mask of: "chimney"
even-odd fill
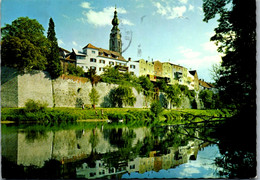
[[[129,56],[128,61],[131,61],[131,58]]]

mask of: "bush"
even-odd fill
[[[163,110],[162,106],[159,101],[154,101],[151,105],[150,109],[151,111],[155,116],[156,117],[160,116],[159,115]]]
[[[36,100],[29,99],[25,104],[25,111],[28,112],[33,112],[42,111],[42,112],[46,111],[46,109],[48,105],[46,102],[34,101]]]

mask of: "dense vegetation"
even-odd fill
[[[29,72],[33,70],[48,70],[51,76],[55,78],[61,74],[61,67],[59,59],[59,54],[57,40],[55,36],[54,23],[51,17],[48,31],[47,34],[47,39],[44,35],[44,29],[42,25],[38,21],[34,19],[30,19],[27,17],[20,17],[12,22],[12,24],[6,24],[6,26],[1,29],[2,34],[1,55],[2,65],[12,67],[17,69],[21,72]]]
[[[221,136],[219,139],[221,145],[220,148],[222,156],[216,160],[216,165],[222,169],[219,173],[225,175],[229,178],[245,179],[256,177],[256,1],[252,0],[245,1],[237,0],[204,0],[203,5],[203,9],[205,14],[204,21],[208,22],[211,19],[218,15],[219,19],[218,20],[219,24],[217,28],[215,28],[215,35],[210,39],[218,44],[218,51],[224,54],[222,58],[222,62],[219,68],[215,68],[216,76],[215,74],[216,86],[219,90],[220,100],[223,106],[233,110],[237,113],[224,124],[218,127],[217,131]],[[233,143],[233,147],[229,145]]]

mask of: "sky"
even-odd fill
[[[204,150],[199,151],[196,160],[190,160],[186,163],[180,165],[175,168],[171,168],[166,170],[163,169],[158,172],[154,171],[149,171],[142,174],[141,174],[137,172],[130,173],[130,176],[128,173],[124,174],[123,174],[122,178],[134,178],[138,179],[151,178],[166,178],[164,179],[171,178],[210,178],[208,179],[216,178],[220,178],[217,174],[218,170],[222,170],[222,169],[216,166],[214,162],[215,158],[221,156],[217,145],[211,145],[206,147],[205,146]]]
[[[45,28],[45,36],[47,33],[49,19],[53,18],[55,25],[55,31],[59,46],[70,51],[74,48],[81,51],[88,43],[100,48],[109,49],[109,38],[112,27],[111,22],[113,18],[115,5],[120,22],[119,26],[122,37],[123,49],[123,55],[127,60],[130,56],[132,60],[144,59],[150,61],[158,60],[162,62],[169,62],[183,66],[191,70],[197,70],[199,78],[209,82],[213,82],[211,74],[212,65],[221,62],[221,56],[217,51],[216,45],[210,41],[210,37],[214,34],[214,30],[218,25],[216,19],[211,20],[207,23],[203,22],[204,14],[202,8],[202,0],[21,0],[1,0],[1,27],[11,23],[19,17],[28,17],[31,19],[36,19]]]

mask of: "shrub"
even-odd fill
[[[33,112],[42,111],[42,112],[46,111],[46,109],[48,105],[46,102],[34,101],[36,100],[29,99],[25,104],[25,111],[28,112]]]
[[[160,116],[159,115],[163,110],[163,109],[159,101],[154,101],[151,105],[150,109],[151,111],[155,116],[156,117]]]

